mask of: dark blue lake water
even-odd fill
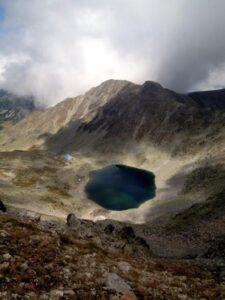
[[[123,165],[112,165],[101,169],[97,170],[90,173],[90,178],[85,188],[85,190],[89,198],[106,209],[120,211],[138,207],[144,202],[155,197],[156,194],[155,177],[153,173],[148,171]]]

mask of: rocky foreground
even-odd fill
[[[0,299],[83,299],[110,299],[114,300],[153,299],[225,299],[225,282],[224,259],[170,259],[153,256],[149,247],[145,240],[135,234],[131,226],[120,223],[105,221],[96,223],[89,221],[76,219],[73,215],[66,222],[54,221],[45,221],[39,218],[30,218],[1,213],[0,222]]]

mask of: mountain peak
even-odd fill
[[[94,87],[101,90],[104,89],[120,89],[124,87],[129,84],[130,84],[134,85],[135,84],[131,82],[126,80],[108,79],[110,80],[107,80],[103,82],[99,85],[96,87]]]
[[[132,83],[131,81],[118,79],[110,79],[103,81],[100,85],[100,86],[104,85],[119,84],[119,85],[123,84]]]
[[[103,82],[99,85],[90,89],[85,95],[87,96],[91,96],[93,98],[92,101],[93,102],[94,101],[95,102],[94,98],[99,101],[102,97],[106,100],[106,98],[111,98],[113,97],[126,87],[129,86],[135,86],[135,84],[129,81],[124,80],[120,80],[110,79]]]
[[[145,81],[143,85],[142,86],[144,90],[147,89],[163,89],[163,88],[159,83],[152,81]]]

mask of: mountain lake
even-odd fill
[[[154,173],[145,170],[127,166],[125,165],[116,164],[114,165],[108,166],[102,169],[91,171],[89,181],[85,187],[85,191],[89,199],[93,200],[95,202],[106,209],[111,210],[120,211],[134,208],[138,208],[144,202],[155,197],[156,193],[155,177]]]

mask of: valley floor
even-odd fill
[[[63,218],[70,212],[74,212],[81,218],[94,220],[101,219],[113,219],[123,221],[129,221],[135,223],[144,223],[152,221],[157,218],[163,216],[163,218],[202,200],[202,195],[197,197],[176,197],[181,189],[186,176],[195,166],[196,159],[188,160],[188,164],[184,159],[172,159],[161,153],[152,149],[151,154],[144,157],[144,153],[138,158],[134,155],[122,154],[109,157],[100,157],[94,155],[75,153],[73,161],[68,162],[66,161],[63,155],[57,155],[50,152],[37,150],[33,151],[22,151],[0,152],[0,198],[7,206],[30,210],[38,213],[52,215]],[[88,199],[84,190],[89,178],[89,173],[94,170],[98,170],[108,165],[122,163],[126,165],[153,171],[156,177],[156,184],[157,190],[155,198],[145,202],[137,209],[132,209],[124,211],[111,211],[103,208],[94,202]]]

